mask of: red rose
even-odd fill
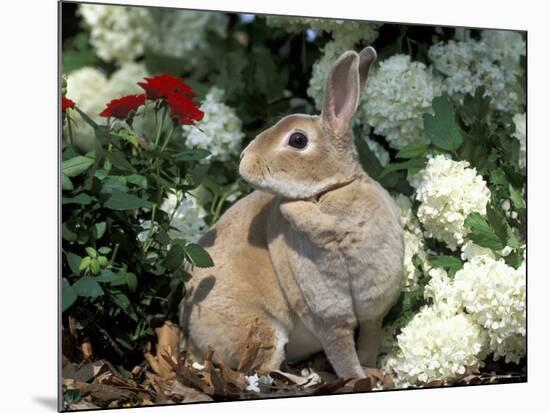
[[[196,121],[199,121],[203,118],[204,114],[197,106],[194,102],[185,96],[177,93],[173,93],[168,96],[167,100],[170,112],[173,117],[177,117],[181,124],[188,125],[192,124]]]
[[[177,77],[165,74],[161,74],[153,77],[145,77],[145,82],[138,82],[138,85],[142,87],[145,91],[148,99],[154,100],[161,98],[167,98],[170,94],[177,93],[191,99],[196,96],[195,92],[186,84],[182,78]]]
[[[62,112],[65,112],[66,110],[67,109],[75,107],[75,102],[69,99],[64,96],[62,96]]]
[[[141,94],[139,95],[130,95],[115,99],[108,102],[106,107],[100,114],[100,116],[107,117],[112,116],[119,119],[126,119],[130,111],[134,110],[141,106],[145,104],[146,98],[146,94]]]

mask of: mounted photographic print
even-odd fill
[[[190,10],[169,8],[61,2],[60,71],[60,322],[60,410],[77,410],[234,401],[347,393],[526,382],[526,32],[503,30]]]

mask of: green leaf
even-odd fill
[[[62,200],[62,204],[71,204],[88,205],[92,203],[92,199],[89,195],[82,193],[74,197],[63,197]]]
[[[419,171],[424,168],[428,160],[424,158],[414,158],[412,159],[398,163],[390,163],[385,167],[380,175],[381,178],[392,172],[402,170],[407,170],[409,174],[415,175]]]
[[[103,290],[98,282],[96,281],[94,277],[89,276],[85,276],[77,280],[73,285],[73,287],[79,296],[84,297],[92,298],[96,298],[104,294]]]
[[[66,311],[70,307],[73,305],[77,298],[77,294],[74,288],[69,283],[67,279],[63,278],[62,281],[62,312]]]
[[[451,256],[446,256],[442,255],[440,256],[429,256],[428,258],[433,267],[445,269],[448,272],[449,276],[453,276],[456,272],[462,269],[463,264],[461,260],[455,257]]]
[[[415,143],[408,145],[401,149],[396,155],[397,158],[409,159],[413,158],[422,157],[426,154],[429,147],[429,145],[420,143]]]
[[[94,225],[96,232],[96,240],[98,240],[102,238],[105,232],[106,228],[106,222],[99,222]]]
[[[62,189],[65,190],[73,190],[74,188],[74,186],[72,182],[68,176],[66,174],[62,173],[61,175],[61,179]]]
[[[110,270],[105,269],[101,271],[101,273],[94,279],[98,282],[107,283],[111,283],[117,279],[118,277],[119,276]]]
[[[86,247],[85,250],[89,257],[96,258],[97,256],[97,252],[94,248],[90,247]]]
[[[119,291],[113,291],[110,295],[113,301],[117,306],[123,310],[125,314],[129,316],[133,321],[138,321],[138,318],[134,309],[130,301],[127,296],[123,293]]]
[[[94,159],[86,156],[77,156],[62,162],[62,173],[68,177],[73,177],[77,176],[81,174],[90,168],[94,164]]]
[[[69,388],[65,389],[63,393],[63,397],[64,405],[68,408],[70,404],[77,403],[81,400],[81,393],[80,389],[67,389]]]
[[[111,132],[112,135],[119,137],[135,146],[139,145],[138,144],[138,136],[132,133],[126,129],[122,129],[116,132]]]
[[[79,265],[79,270],[82,271],[86,269],[87,269],[91,262],[91,257],[87,256],[83,258],[82,258]]]
[[[148,185],[147,179],[145,176],[137,174],[127,175],[126,178],[127,182],[131,183],[144,189],[147,189]]]
[[[479,246],[489,248],[495,251],[500,251],[505,247],[505,243],[498,236],[495,231],[483,217],[478,213],[472,213],[465,219],[465,225],[470,231],[467,238],[469,239]]]
[[[91,272],[95,275],[99,273],[101,269],[99,262],[97,259],[98,258],[92,258],[91,262],[90,263],[90,268]]]
[[[459,148],[463,141],[461,130],[456,119],[453,106],[448,96],[444,95],[435,98],[432,102],[432,106],[434,111],[434,115],[424,114],[424,129],[427,135],[435,146],[441,149],[453,151]]]
[[[146,207],[149,205],[149,202],[135,195],[122,192],[118,190],[113,190],[111,196],[104,205],[107,208],[115,210],[125,210],[136,209]]]
[[[511,185],[509,185],[510,197],[515,209],[520,210],[526,208],[526,205],[524,200],[520,191],[515,188]]]
[[[214,266],[214,262],[208,253],[198,244],[190,243],[185,246],[185,253],[190,262],[195,266],[203,268],[210,267]]]
[[[183,248],[179,245],[173,244],[163,261],[162,265],[168,269],[173,271],[177,269],[178,267],[182,265],[184,258],[184,252]]]
[[[138,281],[136,275],[133,273],[129,272],[127,273],[126,274],[126,282],[129,289],[132,293],[136,291],[137,287],[137,283]]]
[[[135,169],[128,161],[124,153],[120,151],[116,151],[114,152],[107,152],[106,155],[107,159],[111,160],[112,165],[120,170],[125,171],[134,171]]]
[[[100,254],[105,255],[111,252],[113,250],[109,247],[103,246],[104,247],[100,247],[98,251]]]
[[[66,223],[65,221],[62,225],[62,238],[67,241],[72,242],[76,241],[77,239],[77,234],[70,224]]]
[[[97,257],[97,262],[99,263],[100,267],[106,267],[109,263],[109,259],[108,261],[107,257],[106,257],[102,255]]]
[[[174,156],[174,159],[178,161],[196,161],[204,159],[210,155],[210,153],[208,150],[197,148],[198,149],[188,150],[184,151]]]
[[[79,267],[82,259],[83,258],[73,253],[65,251],[65,255],[67,260],[68,265],[71,270],[73,274],[77,275],[81,272]]]
[[[508,233],[507,229],[508,225],[506,220],[504,216],[498,211],[490,205],[486,208],[486,214],[489,225],[502,242],[505,244],[507,243]]]

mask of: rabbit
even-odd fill
[[[256,189],[229,208],[213,228],[199,241],[213,259],[215,267],[193,269],[187,293],[180,306],[180,322],[185,340],[185,348],[197,357],[202,357],[210,346],[233,368],[237,367],[245,349],[249,331],[254,325],[259,346],[254,360],[257,371],[267,372],[279,369],[283,361],[298,361],[316,352],[324,351],[336,374],[342,379],[366,377],[364,367],[376,367],[383,318],[400,295],[403,266],[403,234],[397,207],[389,193],[365,173],[358,161],[352,138],[351,121],[366,83],[369,67],[376,58],[375,49],[369,46],[360,52],[346,51],[335,62],[328,75],[322,113],[314,116],[301,114],[289,115],[258,135],[241,153],[239,174]]]

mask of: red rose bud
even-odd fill
[[[176,117],[182,125],[188,125],[192,124],[196,121],[199,121],[203,118],[204,114],[197,106],[194,102],[185,96],[177,93],[173,93],[167,96],[167,100],[170,111],[172,117]]]
[[[66,110],[67,109],[75,107],[75,102],[69,99],[64,96],[62,96],[62,112],[65,112]]]
[[[115,99],[108,102],[106,107],[100,114],[100,116],[107,117],[111,116],[120,119],[126,119],[130,111],[135,110],[141,106],[145,104],[146,98],[146,94],[141,94],[139,95],[130,95]]]
[[[153,100],[161,98],[168,98],[169,95],[175,92],[192,99],[197,94],[186,84],[182,78],[177,77],[165,74],[161,74],[153,77],[145,77],[145,82],[138,82],[138,85],[144,89],[148,99]]]

